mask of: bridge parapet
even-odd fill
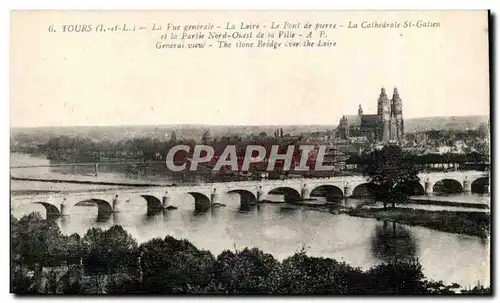
[[[467,183],[472,183],[478,179],[481,178],[489,177],[489,173],[482,171],[452,171],[448,172],[443,172],[421,173],[419,175],[420,181],[423,186],[433,187],[436,183],[442,180],[448,179],[457,181],[464,186],[464,180]]]
[[[367,182],[366,178],[359,176],[343,176],[339,177],[319,178],[303,178],[280,180],[243,181],[220,183],[208,183],[196,185],[116,189],[106,191],[96,191],[65,193],[65,192],[34,195],[12,196],[12,208],[20,207],[30,203],[38,203],[44,205],[48,212],[67,216],[75,204],[87,201],[97,204],[101,212],[119,211],[122,203],[139,196],[146,200],[149,209],[163,209],[168,206],[173,196],[189,194],[195,198],[195,202],[206,202],[207,200],[211,203],[220,201],[220,196],[233,192],[240,194],[245,201],[251,200],[251,195],[257,199],[261,200],[274,189],[286,187],[292,189],[296,194],[305,199],[309,198],[312,191],[319,186],[334,186],[341,190],[343,197],[348,197],[352,195],[356,187]],[[420,183],[427,193],[432,193],[434,185],[439,181],[445,179],[450,179],[459,181],[465,191],[470,190],[471,183],[480,178],[489,177],[489,173],[480,171],[452,171],[454,172],[428,173],[419,173]]]

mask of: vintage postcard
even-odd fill
[[[11,292],[15,294],[76,294],[295,295],[492,294],[491,276],[489,11],[12,11],[10,17],[10,144]]]

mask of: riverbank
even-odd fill
[[[458,207],[476,208],[480,209],[489,209],[489,205],[483,203],[461,202],[454,201],[438,200],[434,198],[435,199],[420,197],[415,197],[410,199],[409,198],[409,203],[415,204],[426,205],[437,205],[439,206]]]
[[[172,185],[155,184],[148,182],[136,183],[138,182],[110,182],[98,181],[88,180],[56,179],[47,179],[35,178],[17,177],[11,176],[11,180],[18,181],[27,181],[53,183],[63,183],[76,184],[99,185],[119,186],[136,187],[155,187],[170,186]]]
[[[482,238],[487,238],[490,234],[491,218],[489,213],[480,212],[444,211],[433,211],[416,209],[400,208],[394,208],[383,209],[375,208],[359,208],[348,211],[347,214],[351,216],[377,219],[409,225],[420,226],[441,231],[476,236]]]

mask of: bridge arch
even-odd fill
[[[192,196],[194,198],[195,202],[195,211],[207,211],[211,206],[211,198],[206,195],[202,193],[196,192],[188,192],[188,194]]]
[[[425,195],[425,190],[424,185],[418,182],[415,182],[413,185],[413,195]]]
[[[295,189],[291,187],[285,186],[281,186],[273,188],[267,193],[267,195],[265,196],[272,195],[283,195],[284,197],[284,202],[295,202],[301,200],[301,194]]]
[[[162,201],[155,196],[151,195],[140,195],[147,203],[147,211],[149,212],[157,210],[163,209],[163,205]]]
[[[490,180],[489,177],[479,177],[472,182],[471,187],[471,192],[473,193],[484,194],[489,193]]]
[[[242,189],[232,189],[234,190],[230,190],[226,193],[231,194],[239,194],[240,198],[240,205],[243,207],[245,207],[256,203],[257,199],[255,194],[252,192],[248,190]]]
[[[33,202],[33,204],[39,204],[43,206],[45,208],[46,212],[46,217],[48,218],[52,216],[58,216],[60,215],[60,211],[58,207],[50,203],[46,202]]]
[[[113,212],[113,208],[111,204],[105,200],[101,199],[92,198],[90,199],[86,199],[78,202],[73,205],[76,206],[82,205],[89,202],[94,204],[97,205],[98,211],[98,218],[104,217],[108,214],[112,213]]]
[[[402,191],[406,194],[412,196],[423,195],[425,194],[425,190],[424,185],[423,185],[419,182],[409,182],[411,183],[406,183],[402,185]]]
[[[376,193],[377,185],[371,183],[365,182],[367,183],[362,183],[353,188],[352,195],[352,197],[358,198],[365,197],[372,197],[372,198],[376,196]]]
[[[333,185],[318,185],[320,186],[315,186],[311,191],[310,196],[313,197],[325,197],[328,202],[337,201],[343,198],[344,194],[341,188],[338,187]]]
[[[463,186],[460,181],[456,180],[457,179],[445,178],[447,179],[442,179],[436,182],[433,186],[433,193],[438,194],[450,194],[459,193],[463,192]]]

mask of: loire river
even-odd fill
[[[216,208],[204,214],[194,214],[194,200],[188,195],[180,196],[171,203],[179,209],[166,211],[152,216],[146,215],[146,203],[140,196],[126,204],[125,211],[111,216],[103,221],[97,221],[97,207],[77,206],[71,210],[70,216],[56,219],[64,234],[78,233],[82,235],[91,227],[108,228],[116,224],[121,225],[141,243],[155,237],[163,237],[167,235],[187,239],[201,249],[207,249],[217,254],[226,249],[241,249],[245,247],[256,247],[274,255],[277,259],[284,259],[304,247],[310,256],[329,257],[365,269],[390,259],[394,256],[401,258],[417,257],[422,264],[427,278],[451,283],[455,282],[465,287],[474,286],[479,282],[484,285],[490,286],[490,241],[476,237],[442,232],[420,227],[400,225],[369,219],[339,215],[304,209],[288,209],[279,204],[264,204],[247,212],[240,212],[239,207],[239,195],[226,195],[221,197],[226,207]],[[61,184],[21,181],[12,181],[11,187],[12,191],[31,189],[71,191],[92,190],[102,186],[73,184]],[[11,166],[25,164],[43,164],[49,162],[43,159],[14,154],[11,159]],[[18,177],[28,173],[32,178],[38,173],[46,177],[51,175],[51,168],[36,168],[34,169],[12,169],[11,174]],[[38,211],[45,215],[45,209],[40,204],[21,208],[11,205],[12,214],[17,217],[33,211]],[[109,179],[116,180],[124,177],[116,174]],[[53,175],[56,179],[60,173],[54,171]]]

